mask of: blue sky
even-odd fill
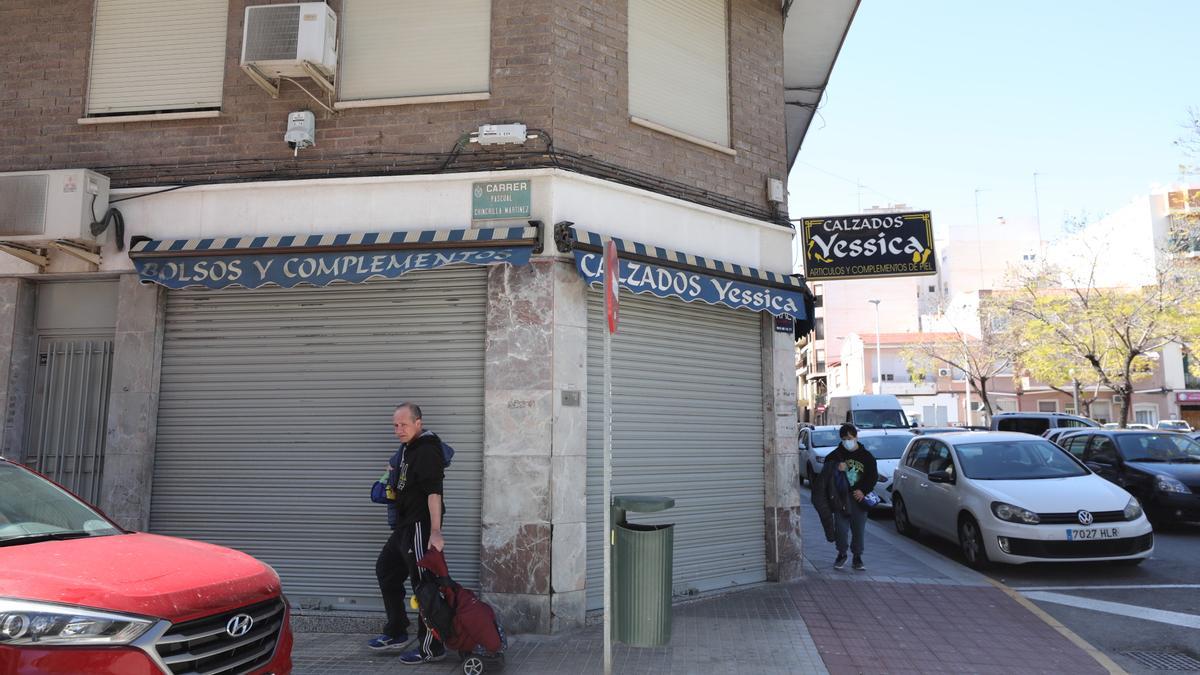
[[[1034,172],[1037,177],[1042,233],[1051,239],[1067,218],[1110,213],[1155,184],[1179,180],[1179,165],[1187,159],[1173,143],[1183,134],[1189,108],[1200,107],[1200,0],[991,0],[863,0],[789,181],[791,218],[852,213],[862,208],[896,202],[931,211],[942,235],[951,227],[955,237],[974,238],[977,188],[982,228],[994,227],[1000,216],[1010,223],[1035,223]]]

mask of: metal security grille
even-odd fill
[[[760,322],[757,314],[677,301],[623,296],[619,332],[613,339],[613,493],[675,497],[676,508],[644,517],[645,522],[676,522],[673,572],[676,596],[765,580],[763,421]],[[589,296],[588,362],[587,593],[589,609],[603,606],[602,462],[603,438],[603,298],[594,291]]]
[[[48,179],[47,175],[19,175],[17,176],[0,176],[0,204],[6,205],[0,211],[0,235],[6,236],[25,235],[37,235],[45,232],[46,207]]]
[[[295,59],[297,55],[298,29],[300,25],[300,5],[288,5],[272,6],[252,6],[247,13],[247,27],[245,33],[244,59],[248,62],[267,60],[286,60]]]
[[[43,337],[39,340],[34,389],[27,433],[27,456],[33,467],[92,503],[97,503],[101,486],[113,352],[113,338],[106,336],[72,336],[68,337]]]
[[[172,291],[168,294],[150,528],[155,532],[207,541],[245,551],[272,565],[281,574],[286,594],[306,607],[380,608],[374,565],[387,533],[385,507],[369,502],[369,486],[382,474],[396,445],[390,418],[396,404],[408,400],[422,405],[426,425],[457,449],[445,486],[447,555],[453,576],[466,586],[476,586],[479,573],[486,270],[474,269],[413,273],[396,282],[281,290]]]
[[[1126,651],[1121,654],[1138,662],[1149,669],[1163,671],[1176,671],[1193,672],[1200,671],[1200,661],[1184,653],[1176,652]]]

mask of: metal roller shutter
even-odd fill
[[[151,531],[206,541],[245,551],[272,565],[281,574],[287,594],[307,606],[381,608],[373,565],[387,534],[385,507],[369,502],[369,489],[397,445],[389,419],[396,404],[409,399],[422,405],[426,424],[457,449],[446,483],[446,538],[450,569],[459,582],[476,588],[479,574],[486,270],[474,269],[411,273],[399,281],[290,290],[171,291],[168,295],[152,502]]]
[[[645,522],[675,522],[674,594],[687,594],[765,580],[763,418],[759,315],[674,300],[622,297],[619,332],[613,339],[613,494],[663,495],[677,499],[674,510],[646,515]],[[588,606],[592,610],[603,606],[603,513],[602,509],[603,391],[603,294],[589,293],[588,370],[588,534],[587,567]]]

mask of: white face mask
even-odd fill
[[[853,439],[848,439],[844,441],[844,445],[847,450],[853,451],[858,448],[858,442]]]

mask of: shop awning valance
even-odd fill
[[[635,292],[663,297],[675,297],[687,302],[697,301],[739,309],[767,312],[776,316],[793,318],[800,324],[807,324],[811,313],[811,295],[802,278],[767,271],[591,232],[569,224],[561,224],[556,230],[556,240],[561,251],[573,251],[578,271],[588,284],[603,284],[603,248],[611,239],[616,245],[621,263],[619,278],[622,288]]]
[[[452,265],[527,264],[540,241],[540,225],[521,227],[299,235],[282,235],[164,240],[144,239],[133,244],[129,254],[142,281],[176,289],[193,287],[222,288],[233,286],[252,288],[270,285],[288,288],[298,285],[324,286],[337,281],[359,283],[374,279],[394,279],[410,271],[430,270]]]

